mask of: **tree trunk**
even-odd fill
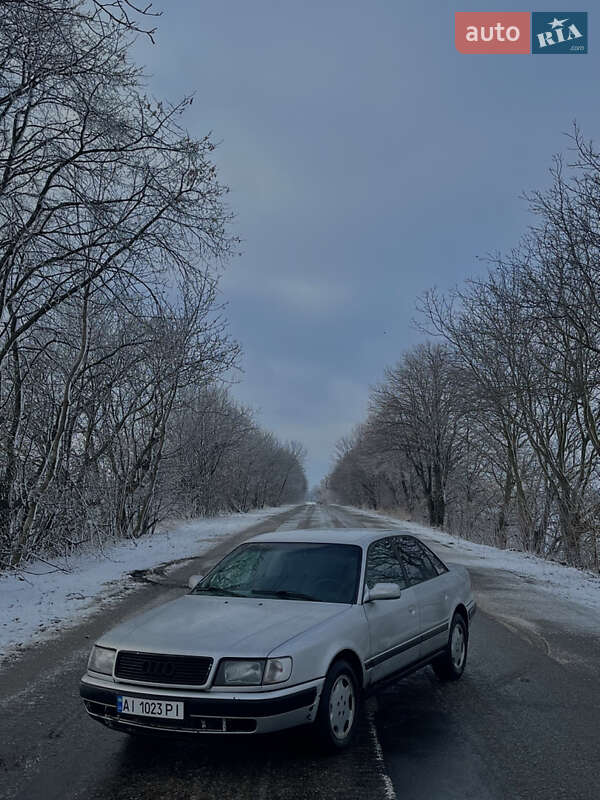
[[[500,548],[506,549],[507,545],[507,515],[512,497],[514,485],[514,480],[512,472],[509,467],[506,471],[504,486],[502,503],[495,526],[494,537],[495,545]]]

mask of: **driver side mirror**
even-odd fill
[[[398,599],[401,595],[401,590],[399,585],[395,583],[385,583],[381,582],[374,585],[372,589],[365,587],[363,602],[367,603],[379,600]]]
[[[203,578],[203,576],[201,575],[192,575],[188,580],[188,585],[191,591],[192,590],[193,590]]]

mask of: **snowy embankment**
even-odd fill
[[[427,542],[447,562],[453,562],[474,570],[494,570],[523,579],[514,586],[521,594],[525,594],[527,589],[546,594],[548,601],[544,617],[550,608],[556,611],[556,600],[580,606],[582,610],[592,611],[596,624],[600,617],[600,577],[591,572],[570,567],[515,550],[503,550],[461,538],[421,524],[400,520],[396,517],[366,511],[366,516],[389,522],[391,527],[409,530]],[[513,605],[518,598],[504,596],[502,601],[505,606]]]
[[[0,575],[0,658],[13,650],[43,640],[121,597],[124,591],[132,586],[131,571],[149,569],[165,563],[203,554],[213,545],[216,538],[234,534],[275,514],[282,514],[286,507],[243,513],[177,523],[167,530],[136,541],[123,541],[106,548],[102,553],[81,553],[65,561],[52,560],[53,566],[39,561],[28,564],[20,572]]]

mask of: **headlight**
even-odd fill
[[[112,675],[116,654],[116,650],[96,645],[92,649],[88,663],[88,670],[99,673],[108,675]]]
[[[261,685],[265,664],[263,659],[256,660],[225,660],[221,661],[215,681],[215,685]]]
[[[263,683],[268,684],[284,682],[288,680],[291,674],[292,668],[292,659],[288,656],[283,658],[275,659],[269,659],[267,660],[264,674]]]
[[[276,659],[260,659],[252,660],[224,659],[220,663],[214,683],[218,686],[223,685],[250,685],[273,684],[287,681],[291,675],[292,667],[292,659],[288,657]]]

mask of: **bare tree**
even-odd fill
[[[88,541],[99,544],[109,537],[138,537],[153,530],[159,518],[182,508],[181,497],[200,514],[232,507],[236,469],[247,470],[260,453],[263,462],[242,505],[284,502],[302,491],[301,451],[281,445],[259,429],[252,417],[223,394],[223,405],[234,424],[228,435],[219,425],[195,442],[193,416],[207,397],[219,395],[218,381],[235,363],[240,347],[230,339],[217,296],[217,277],[237,242],[229,231],[231,215],[211,157],[214,147],[209,137],[192,138],[181,124],[191,97],[174,104],[148,98],[139,70],[129,59],[134,34],[153,34],[154,9],[126,1],[26,0],[0,3],[0,475],[0,566],[15,565],[38,552],[63,553]],[[185,429],[195,445],[199,471],[186,476],[179,456]],[[188,486],[173,487],[185,476]]]
[[[427,344],[418,347],[412,352],[408,352],[396,367],[386,371],[386,379],[373,393],[372,406],[380,427],[385,431],[390,448],[400,451],[410,463],[421,485],[428,507],[430,524],[443,526],[446,506],[446,486],[453,462],[457,456],[462,410],[460,401],[461,391],[456,382],[451,351],[438,345]]]
[[[339,457],[327,484],[355,503],[364,503],[364,495],[353,481],[362,465],[364,485],[375,480],[378,470],[377,453],[401,452],[429,509],[429,520],[471,537],[504,547],[513,546],[574,564],[598,566],[600,468],[600,155],[576,127],[572,136],[571,163],[555,158],[550,188],[528,195],[534,222],[515,250],[490,259],[489,273],[449,293],[427,292],[419,302],[425,332],[442,338],[444,359],[437,370],[431,358],[436,346],[430,344],[406,354],[395,370],[388,370],[384,381],[374,392],[371,413],[366,425]],[[370,450],[373,455],[367,464],[360,454]]]

